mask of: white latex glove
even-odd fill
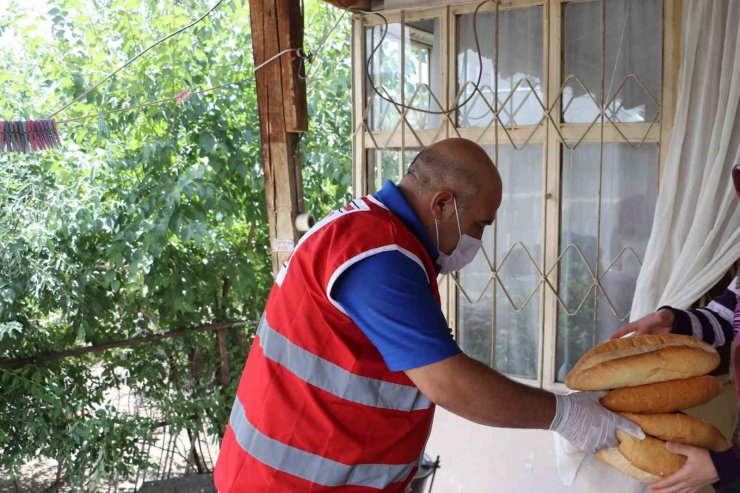
[[[637,424],[604,408],[598,400],[607,393],[603,391],[588,391],[584,392],[577,392],[566,395],[555,394],[556,400],[556,414],[549,429],[558,433],[578,448],[586,452],[592,453],[604,448],[617,447],[616,429],[621,429],[641,440],[645,438],[645,434]]]

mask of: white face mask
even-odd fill
[[[482,245],[482,241],[461,233],[459,218],[455,199],[453,196],[453,202],[456,216],[458,231],[460,237],[457,245],[451,254],[446,254],[439,250],[439,231],[437,219],[434,217],[438,252],[437,264],[441,267],[440,274],[446,274],[452,272],[458,271],[471,262],[472,262]]]

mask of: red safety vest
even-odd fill
[[[270,293],[263,317],[243,372],[214,473],[215,484],[220,493],[307,492],[403,492],[413,476],[431,428],[434,406],[402,371],[390,371],[376,348],[331,296],[332,286],[341,273],[355,263],[377,253],[396,250],[414,260],[426,271],[431,290],[439,302],[439,295],[433,263],[422,243],[401,221],[373,196],[356,200],[317,223],[301,240],[282,268]]]

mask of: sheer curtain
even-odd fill
[[[682,60],[676,116],[660,185],[652,231],[636,286],[630,318],[637,319],[663,305],[686,308],[716,283],[740,255],[740,205],[733,189],[730,173],[733,164],[740,162],[740,49],[740,2],[733,0],[684,0]]]

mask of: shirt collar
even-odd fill
[[[383,203],[392,213],[399,217],[402,221],[421,242],[435,263],[435,268],[439,269],[435,262],[438,257],[438,250],[427,234],[421,222],[400,191],[392,181],[387,181],[383,187],[374,195],[376,199]]]

